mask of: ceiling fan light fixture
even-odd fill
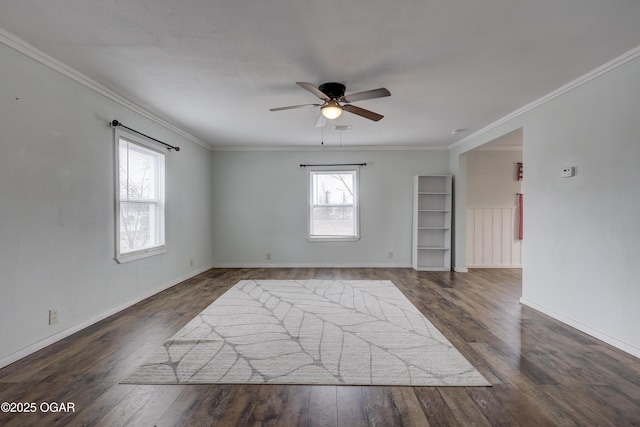
[[[322,115],[328,119],[335,119],[339,117],[342,113],[342,107],[334,100],[329,100],[326,105],[321,108]]]
[[[340,83],[332,82],[325,83],[317,87],[310,83],[302,82],[297,82],[296,84],[322,100],[324,104],[310,104],[294,105],[285,107],[271,108],[270,111],[277,111],[293,109],[309,106],[320,107],[321,114],[316,123],[315,127],[322,127],[326,125],[328,120],[336,119],[341,116],[343,110],[348,112],[376,122],[382,119],[384,116],[357,106],[352,103],[358,101],[384,97],[392,95],[387,88],[381,88],[353,93],[345,96],[345,85]]]

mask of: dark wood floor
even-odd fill
[[[75,412],[0,413],[0,426],[68,425],[143,426],[191,426],[282,425],[350,426],[507,425],[540,426],[551,425],[606,426],[640,425],[640,360],[519,304],[521,278],[519,270],[473,270],[468,274],[418,272],[408,269],[214,269],[189,280],[0,370],[0,402],[73,402]],[[236,282],[251,279],[390,279],[435,324],[494,386],[484,387],[283,386],[279,385],[122,385],[118,383],[150,353]]]

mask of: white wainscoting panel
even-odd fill
[[[518,268],[522,266],[521,257],[521,247],[522,243],[518,238],[518,207],[491,207],[487,208],[467,208],[467,268]]]

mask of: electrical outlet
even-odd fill
[[[272,259],[271,257],[271,253],[266,253],[266,260],[270,260]]]
[[[193,267],[194,265],[194,261],[192,257],[190,260],[190,267]]]
[[[394,257],[394,253],[393,251],[389,251],[388,254],[388,258],[391,259]]]
[[[58,310],[56,309],[50,309],[49,312],[49,325],[52,325],[58,322]]]

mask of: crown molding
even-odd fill
[[[485,145],[478,148],[477,150],[480,151],[523,151],[523,145],[497,145],[485,144]]]
[[[96,92],[132,111],[193,142],[211,151],[211,146],[207,144],[171,123],[144,109],[83,74],[50,56],[23,40],[1,28],[0,29],[0,43],[5,45],[51,69]]]
[[[256,146],[214,146],[210,149],[215,152],[249,152],[253,151],[258,152],[289,152],[294,151],[311,152],[334,151],[448,151],[450,147],[444,146],[369,146],[365,145],[361,146],[335,146],[329,145],[321,146],[266,146],[262,147]]]
[[[605,74],[623,65],[640,57],[640,46],[637,47],[625,53],[567,84],[544,96],[528,104],[472,134],[450,145],[447,149],[451,150],[460,146],[495,128],[544,104]]]

